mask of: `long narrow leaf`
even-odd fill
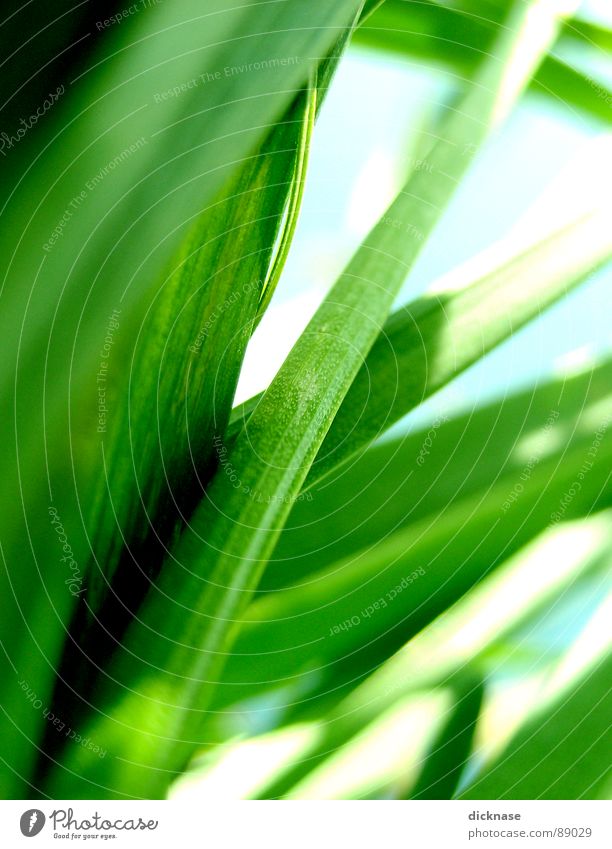
[[[311,573],[292,589],[272,593],[250,606],[224,675],[224,684],[217,694],[217,706],[240,701],[275,688],[291,686],[294,693],[304,692],[305,708],[310,680],[321,693],[340,688],[343,680],[363,676],[507,560],[509,556],[551,525],[562,508],[562,519],[581,517],[610,504],[609,482],[612,452],[611,439],[603,436],[612,413],[609,368],[598,376],[599,391],[590,395],[590,374],[566,390],[562,382],[545,394],[555,405],[541,418],[542,408],[534,404],[535,419],[529,419],[530,395],[523,396],[521,406],[510,405],[505,423],[516,422],[514,415],[522,405],[524,422],[541,433],[539,442],[524,459],[510,463],[503,451],[504,404],[476,417],[464,460],[453,480],[469,477],[477,444],[485,439],[480,427],[488,421],[491,427],[491,451],[501,451],[496,465],[491,464],[488,481],[472,489],[470,483],[449,509],[433,510],[418,521],[399,521],[400,531],[380,523],[367,547],[352,552],[349,539],[345,555],[318,572]],[[461,454],[461,425],[469,427],[469,419],[439,429],[431,472],[413,476],[412,485],[427,488],[457,448]],[[563,433],[565,442],[562,453],[547,448],[547,438],[553,443]],[[595,422],[582,412],[585,408],[599,411]],[[583,475],[584,464],[589,464],[589,475]],[[596,443],[595,459],[588,455]],[[573,492],[565,507],[566,492]],[[349,667],[343,676],[337,668]]]
[[[576,375],[555,379],[455,417],[440,414],[430,426],[371,447],[334,479],[322,482],[295,505],[258,590],[265,592],[303,586],[318,572],[365,549],[374,548],[394,532],[425,520],[435,524],[456,506],[478,495],[486,497],[497,486],[507,482],[508,499],[503,504],[508,511],[519,496],[525,481],[536,466],[559,450],[560,439],[566,438],[565,449],[583,440],[594,439],[594,433],[583,430],[585,413],[610,399],[612,364],[605,363]]]
[[[11,657],[2,659],[2,704],[6,721],[33,742],[14,751],[7,735],[0,741],[0,759],[12,759],[13,770],[1,769],[1,795],[21,794],[45,720],[26,700],[18,681],[26,681],[48,708],[54,671],[75,600],[65,581],[82,579],[89,546],[81,517],[81,489],[87,489],[97,461],[98,397],[96,379],[111,315],[121,311],[115,342],[135,336],[141,321],[156,296],[161,273],[195,220],[260,147],[271,126],[278,122],[319,63],[360,11],[360,0],[268,3],[221,0],[208,12],[195,0],[175,0],[155,5],[108,31],[87,69],[67,82],[67,92],[28,145],[29,159],[12,158],[16,176],[0,213],[1,294],[0,329],[6,353],[0,372],[2,433],[6,459],[1,485],[3,505],[1,594],[6,603],[0,623],[0,638],[12,644]],[[71,554],[73,567],[66,566],[50,516],[55,516]],[[120,356],[113,357],[113,371],[124,369]]]
[[[83,565],[84,589],[58,673],[52,711],[62,716],[72,712],[75,692],[79,698],[87,698],[87,684],[114,648],[159,569],[160,563],[199,499],[214,470],[214,440],[226,427],[244,353],[256,316],[261,312],[273,248],[287,201],[297,181],[302,182],[304,137],[312,125],[314,98],[309,91],[299,94],[282,124],[272,128],[262,150],[245,164],[237,179],[228,186],[223,197],[200,217],[173,270],[163,283],[134,340],[121,347],[130,367],[113,383],[109,359],[101,361],[96,381],[99,393],[99,475],[85,489],[83,508],[93,554]],[[57,733],[47,727],[50,750],[60,742]],[[119,319],[110,323],[109,338],[121,327]],[[150,410],[158,411],[152,425]]]
[[[368,355],[337,415],[304,484],[308,489],[335,470],[406,414],[468,367],[586,279],[599,266],[612,257],[612,237],[609,226],[610,209],[597,209],[529,247],[502,244],[454,273],[453,288],[422,298],[393,314]],[[241,422],[247,419],[258,400],[254,398],[237,407],[233,414],[228,439],[235,438]],[[482,276],[474,282],[475,271]]]

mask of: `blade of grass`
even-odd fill
[[[312,123],[312,96],[303,93],[289,111],[284,121],[273,129],[262,150],[249,160],[224,195],[199,221],[140,328],[136,345],[130,352],[129,393],[117,398],[110,436],[101,438],[101,467],[103,471],[90,524],[95,533],[94,548],[96,559],[106,578],[111,579],[126,540],[134,563],[143,562],[153,575],[155,552],[141,553],[153,529],[161,544],[174,538],[172,528],[188,517],[195,502],[199,499],[214,465],[213,439],[225,429],[247,341],[270,284],[265,282],[273,247],[288,196],[294,204],[295,184],[303,182],[303,147]],[[151,428],[150,411],[157,410],[157,427]],[[277,269],[285,257],[275,257]]]
[[[566,295],[612,256],[612,241],[609,228],[610,210],[602,210],[571,225],[486,275],[475,285],[460,286],[456,291],[442,291],[395,314],[387,323],[388,337],[381,334],[350,390],[322,446],[305,484],[306,488],[324,477],[377,437],[392,424],[547,308]]]
[[[287,698],[300,691],[306,707],[313,696],[365,675],[505,561],[508,557],[553,523],[563,501],[571,502],[563,509],[563,519],[581,517],[610,504],[609,484],[612,446],[609,439],[601,439],[593,460],[588,455],[612,414],[612,402],[608,385],[603,396],[592,395],[586,403],[598,414],[594,422],[584,410],[585,398],[570,390],[566,409],[563,384],[558,387],[562,401],[547,414],[549,424],[559,414],[557,429],[540,420],[544,432],[537,450],[537,463],[530,457],[504,470],[504,458],[491,468],[488,485],[469,490],[449,507],[387,531],[360,550],[350,552],[291,589],[269,594],[249,607],[216,696],[215,707],[226,706],[277,688],[291,686]],[[448,426],[437,433],[436,450],[443,461],[462,447],[455,441],[456,429]],[[587,462],[593,465],[570,499],[565,496],[573,488]],[[563,451],[549,450],[546,440],[563,439]],[[484,441],[477,416],[471,438]],[[498,446],[494,427],[491,445]]]
[[[214,438],[225,431],[247,342],[264,294],[264,282],[286,203],[296,180],[302,180],[303,138],[311,126],[313,98],[309,92],[299,94],[283,122],[272,130],[262,150],[246,162],[238,178],[228,186],[222,198],[200,217],[135,337],[101,364],[97,379],[105,411],[99,431],[99,477],[84,487],[83,506],[93,553],[83,568],[85,588],[60,665],[51,711],[61,717],[78,710],[78,700],[87,696],[88,684],[109,656],[156,575],[164,555],[199,500],[214,470]],[[61,742],[54,728],[47,728],[47,751],[51,752]],[[118,355],[130,364],[112,386]]]
[[[273,260],[263,285],[255,327],[263,316],[271,300],[281,275],[294,235],[303,196],[310,141],[317,109],[317,93],[318,87],[315,81],[310,87],[308,91],[305,114],[298,145],[295,171],[288,200],[288,206]]]
[[[238,620],[254,590],[282,526],[335,413],[381,327],[409,267],[478,146],[507,114],[549,45],[566,10],[558,5],[521,2],[496,52],[479,75],[470,94],[448,118],[441,137],[431,154],[435,164],[433,177],[417,171],[389,209],[388,216],[411,223],[421,238],[403,238],[383,220],[375,227],[294,348],[215,477],[204,502],[161,575],[158,588],[152,590],[97,694],[105,716],[93,714],[87,726],[108,744],[109,757],[96,763],[86,753],[69,750],[63,765],[55,769],[49,785],[53,793],[74,797],[95,787],[97,795],[136,796],[145,782],[154,795],[164,793],[174,771],[183,769],[198,741],[198,729]]]
[[[321,67],[317,82],[299,95],[280,124],[272,128],[262,150],[247,161],[222,198],[201,216],[177,261],[177,269],[166,280],[142,325],[130,356],[129,389],[118,389],[109,437],[101,436],[100,481],[86,490],[95,494],[90,522],[94,564],[88,563],[85,605],[79,606],[62,659],[52,706],[55,715],[79,714],[81,700],[87,699],[89,685],[116,645],[159,569],[159,564],[200,498],[215,467],[213,441],[224,433],[246,345],[253,327],[266,308],[284,264],[303,189],[308,147],[317,107],[321,103],[342,50],[341,42]],[[51,755],[58,745],[58,735],[47,728],[45,752]],[[150,429],[149,411],[157,410],[157,428]],[[106,370],[102,375],[105,398],[113,394],[106,389]],[[274,239],[280,242],[272,259]]]
[[[2,659],[2,706],[6,722],[28,741],[37,741],[46,721],[25,699],[18,681],[27,680],[47,707],[57,659],[74,602],[65,582],[71,570],[58,562],[63,555],[47,511],[57,510],[79,573],[90,549],[80,516],[80,493],[95,465],[97,403],[95,382],[109,315],[120,309],[122,337],[133,336],[156,293],[159,276],[199,213],[208,207],[262,142],[343,31],[350,27],[360,7],[358,0],[346,0],[333,4],[317,0],[305,6],[300,0],[235,4],[220,0],[213,11],[204,11],[197,0],[178,0],[148,8],[146,15],[133,16],[107,34],[91,67],[70,84],[70,88],[38,133],[12,193],[3,207],[0,240],[2,299],[0,330],[7,352],[0,374],[2,406],[0,415],[6,464],[1,486],[3,505],[1,595],[8,601],[0,625],[0,640],[11,645],[11,657]],[[15,751],[8,737],[0,741],[0,763],[11,760],[15,772],[3,767],[0,777],[2,796],[23,795],[22,777],[28,776],[36,745],[26,742]]]
[[[334,45],[329,55],[317,68],[306,91],[306,101],[302,131],[298,140],[295,170],[285,216],[273,260],[264,283],[263,292],[255,324],[257,326],[270,302],[280,278],[294,236],[304,192],[306,171],[308,163],[311,139],[315,121],[332,80],[340,57],[347,46],[352,32],[347,29]]]
[[[568,35],[582,43],[591,46],[595,46],[603,51],[608,52],[612,51],[612,28],[604,26],[593,21],[577,17],[567,21],[564,26],[564,30]]]
[[[453,708],[453,694],[451,688],[440,689],[413,693],[386,708],[340,749],[330,755],[324,766],[313,775],[312,780],[300,784],[292,798],[303,800],[365,800],[394,798],[402,784],[409,785],[415,781],[431,747]]]
[[[338,412],[305,482],[304,489],[310,488],[355,456],[392,425],[467,368],[581,283],[612,256],[612,235],[609,228],[610,210],[598,209],[527,248],[524,244],[502,243],[456,272],[452,290],[445,292],[445,281],[439,281],[440,293],[424,297],[399,310],[391,316],[365,360]],[[235,408],[226,440],[229,445],[258,402],[258,396]]]
[[[441,413],[431,427],[371,447],[335,479],[325,481],[296,503],[258,589],[262,593],[307,585],[312,575],[343,559],[382,542],[392,533],[422,520],[443,517],[450,509],[466,499],[489,493],[494,486],[507,480],[509,494],[525,469],[529,450],[530,469],[547,456],[550,448],[567,438],[569,444],[579,439],[585,414],[609,398],[612,379],[612,364],[605,363],[577,375],[550,381],[473,411],[451,418]]]

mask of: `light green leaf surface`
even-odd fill
[[[98,480],[91,482],[83,502],[93,554],[84,566],[85,596],[70,627],[75,640],[67,639],[54,696],[54,709],[65,716],[75,710],[73,691],[86,700],[88,684],[114,649],[135,610],[158,573],[161,562],[200,498],[215,468],[214,439],[225,431],[247,343],[256,319],[275,284],[267,275],[282,264],[284,257],[271,258],[287,203],[295,207],[296,182],[303,183],[303,166],[317,98],[312,90],[300,93],[282,123],[272,128],[262,150],[247,161],[222,198],[201,216],[141,324],[136,337],[120,349],[129,365],[114,386],[108,360],[101,359],[96,381],[102,411],[98,417],[99,447]],[[48,734],[47,752],[61,744],[57,734]],[[111,339],[121,327],[119,315],[108,331]]]
[[[154,533],[162,544],[173,539],[173,526],[179,525],[181,516],[188,517],[211,475],[214,457],[213,439],[224,432],[247,342],[262,301],[270,299],[274,281],[267,280],[275,240],[290,196],[294,216],[296,184],[303,184],[304,153],[312,123],[314,98],[302,92],[279,126],[273,128],[261,151],[248,160],[218,202],[204,214],[183,246],[174,270],[168,275],[141,326],[129,361],[129,385],[114,399],[115,409],[108,438],[101,437],[100,470],[97,504],[90,525],[95,528],[94,551],[99,566],[110,580],[126,539],[133,559],[154,568],[155,547],[143,548]],[[158,411],[153,423],[148,416],[152,409]],[[276,269],[283,261],[276,256]]]
[[[611,404],[612,364],[604,363],[572,376],[552,380],[454,417],[442,411],[430,425],[371,447],[333,479],[323,481],[295,505],[258,590],[265,592],[308,585],[311,575],[361,551],[383,542],[391,533],[424,520],[443,519],[452,508],[478,495],[486,497],[495,486],[507,483],[509,507],[518,499],[526,477],[544,460],[552,460],[570,447],[595,437],[597,419],[604,425],[606,404]]]
[[[610,210],[599,210],[521,253],[513,255],[470,285],[459,275],[459,289],[424,298],[398,312],[390,319],[355,380],[321,448],[306,482],[306,487],[322,478],[445,384],[564,295],[612,255],[612,239],[609,226]]]

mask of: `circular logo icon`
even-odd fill
[[[45,815],[40,809],[30,809],[23,813],[20,820],[20,828],[23,835],[27,837],[33,837],[40,833],[45,823]]]

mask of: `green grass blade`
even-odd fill
[[[530,466],[539,464],[548,454],[547,433],[552,447],[569,433],[568,448],[581,437],[581,416],[609,398],[612,379],[612,365],[605,364],[582,374],[552,381],[451,419],[441,414],[428,429],[416,431],[371,447],[333,480],[324,481],[296,503],[258,589],[262,593],[306,585],[313,574],[382,542],[392,533],[421,521],[434,521],[462,502],[490,492],[497,484],[507,480],[511,501],[515,500],[514,488],[527,464],[526,453],[533,446]]]
[[[86,697],[87,684],[107,660],[153,580],[169,547],[199,501],[215,467],[214,439],[224,434],[246,346],[262,303],[274,244],[295,179],[301,179],[303,135],[312,124],[309,93],[300,93],[282,123],[273,128],[261,151],[249,160],[218,201],[200,217],[141,325],[136,338],[120,349],[129,367],[114,387],[109,363],[101,360],[97,381],[105,412],[99,417],[99,477],[84,490],[83,505],[93,554],[83,565],[85,588],[60,665],[52,709],[59,715],[68,715],[75,692]],[[62,741],[49,729],[46,737],[51,751]]]
[[[565,23],[563,32],[582,43],[589,46],[594,46],[603,51],[608,52],[612,51],[612,28],[597,23],[592,20],[577,18],[573,18]]]
[[[294,236],[303,197],[311,140],[315,121],[337,68],[339,59],[349,42],[351,31],[346,30],[335,43],[330,53],[313,74],[304,93],[304,118],[302,124],[302,131],[298,140],[296,161],[286,213],[272,264],[265,281],[255,326],[259,323],[272,298],[281,275]]]
[[[87,491],[94,495],[90,521],[93,556],[86,568],[87,597],[76,613],[58,674],[52,709],[62,716],[72,712],[87,693],[87,687],[117,645],[129,621],[158,572],[163,557],[202,496],[215,467],[214,442],[225,430],[244,354],[252,330],[269,303],[286,258],[303,190],[308,148],[317,109],[327,91],[314,84],[298,95],[281,123],[272,128],[261,150],[246,162],[235,180],[226,188],[223,197],[201,216],[138,332],[136,343],[124,351],[129,363],[129,379],[114,394],[107,388],[107,370],[100,375],[105,400],[112,395],[114,411],[109,435],[100,437],[100,480]],[[328,66],[337,64],[342,45],[335,45],[332,59],[322,63],[321,78],[325,80]],[[52,754],[58,743],[58,734],[47,733],[46,754]],[[155,426],[151,427],[150,410],[158,410]]]
[[[482,684],[468,674],[442,687],[411,694],[382,709],[379,715],[343,747],[330,754],[314,778],[297,788],[291,798],[306,799],[344,799],[451,798],[456,782],[471,744],[471,736],[482,696]],[[302,727],[316,736],[325,726],[323,721],[284,729],[275,736],[296,732]],[[242,746],[265,744],[266,739],[254,738]],[[264,775],[258,785],[254,787],[248,797],[256,796],[259,788],[266,781]],[[209,776],[209,791],[215,792],[214,774]],[[268,739],[271,744],[275,735],[271,734]],[[263,748],[262,759],[267,755]]]
[[[29,775],[35,747],[46,721],[26,700],[18,683],[24,679],[48,707],[54,671],[74,602],[65,582],[71,576],[49,518],[50,505],[57,510],[81,575],[90,548],[81,518],[80,493],[88,486],[96,461],[97,392],[96,378],[109,316],[121,309],[119,339],[133,338],[155,296],[161,274],[199,214],[218,198],[221,187],[231,181],[307,83],[311,73],[353,21],[360,8],[359,0],[301,2],[235,4],[222,0],[209,12],[197,0],[175,0],[157,5],[108,32],[86,72],[71,81],[70,88],[32,140],[28,160],[14,159],[16,192],[3,204],[0,243],[2,302],[0,330],[7,353],[0,370],[2,435],[6,450],[1,489],[3,503],[1,596],[7,601],[0,625],[0,640],[12,647],[10,657],[2,659],[2,704],[6,723],[17,725],[25,740],[16,753],[7,737],[0,742],[0,759],[11,759],[15,771],[0,770],[1,795],[23,794],[22,777]],[[122,372],[123,364],[116,355],[113,369]]]
[[[304,119],[301,123],[302,129],[298,142],[295,170],[292,180],[286,213],[286,217],[283,223],[278,244],[269,270],[264,283],[256,323],[261,319],[271,300],[281,275],[294,235],[303,196],[310,143],[317,109],[317,84],[315,79],[309,86],[305,94],[305,110]]]
[[[280,222],[295,179],[302,180],[304,134],[312,125],[310,97],[300,94],[282,122],[272,130],[262,149],[249,160],[218,201],[200,218],[140,327],[136,344],[126,350],[129,355],[129,383],[116,391],[115,410],[108,438],[101,437],[101,478],[90,526],[95,529],[94,554],[107,579],[111,579],[126,541],[130,557],[152,569],[155,561],[154,545],[145,553],[153,533],[161,546],[174,538],[176,528],[198,501],[214,467],[213,439],[225,430],[245,349],[257,314],[269,297],[266,279]],[[149,419],[151,410],[158,410],[154,427]],[[285,257],[275,257],[276,274]]]
[[[417,444],[425,445],[428,432],[417,435],[400,451],[396,445],[389,449],[394,464],[404,469],[406,485],[394,511],[383,502],[378,513],[369,520],[365,538],[358,527],[353,535],[347,532],[351,514],[357,523],[374,499],[362,477],[352,477],[318,507],[321,512],[330,511],[330,523],[346,533],[333,547],[326,567],[314,572],[318,547],[325,548],[326,538],[316,539],[316,525],[306,524],[301,533],[311,542],[294,543],[289,532],[269,589],[282,585],[282,571],[292,572],[292,556],[296,556],[296,578],[284,577],[293,588],[270,593],[249,607],[214,703],[219,708],[280,687],[290,687],[285,700],[304,699],[304,709],[316,708],[314,696],[358,679],[386,658],[552,522],[565,498],[586,463],[593,463],[579,490],[563,510],[562,519],[581,517],[610,504],[609,483],[612,445],[605,426],[612,412],[609,365],[600,372],[557,383],[440,426],[426,463],[420,468],[415,462]],[[411,506],[448,474],[448,488],[458,490],[455,498],[446,503],[444,489],[428,509],[419,505],[413,518]],[[364,486],[362,507],[347,502],[345,522],[334,514],[353,487]],[[516,445],[517,420],[532,437]],[[397,481],[390,479],[386,488],[383,472],[379,491],[397,492]],[[588,457],[600,429],[604,434],[593,461]],[[562,440],[563,451],[554,447]]]
[[[530,246],[503,243],[457,272],[456,289],[422,298],[398,311],[387,321],[342,404],[306,480],[305,489],[316,484],[360,452],[384,431],[467,368],[585,280],[597,268],[612,257],[612,237],[608,224],[610,212],[605,210],[596,210]],[[231,441],[257,404],[255,397],[234,410],[227,440]]]
[[[561,230],[523,253],[513,256],[473,284],[425,298],[397,313],[390,319],[353,384],[322,446],[306,482],[306,487],[322,479],[462,371],[566,294],[612,256],[612,236],[608,225],[610,212],[602,209]]]
[[[451,688],[413,693],[386,708],[341,748],[331,753],[324,763],[292,792],[291,799],[306,800],[364,800],[397,798],[402,788],[413,784],[427,758],[429,752],[453,708],[453,694]]]
[[[573,112],[583,112],[607,124],[612,123],[612,90],[601,81],[596,81],[564,61],[550,56],[542,65],[533,82],[533,91],[542,95],[552,96],[560,107],[571,107]]]

